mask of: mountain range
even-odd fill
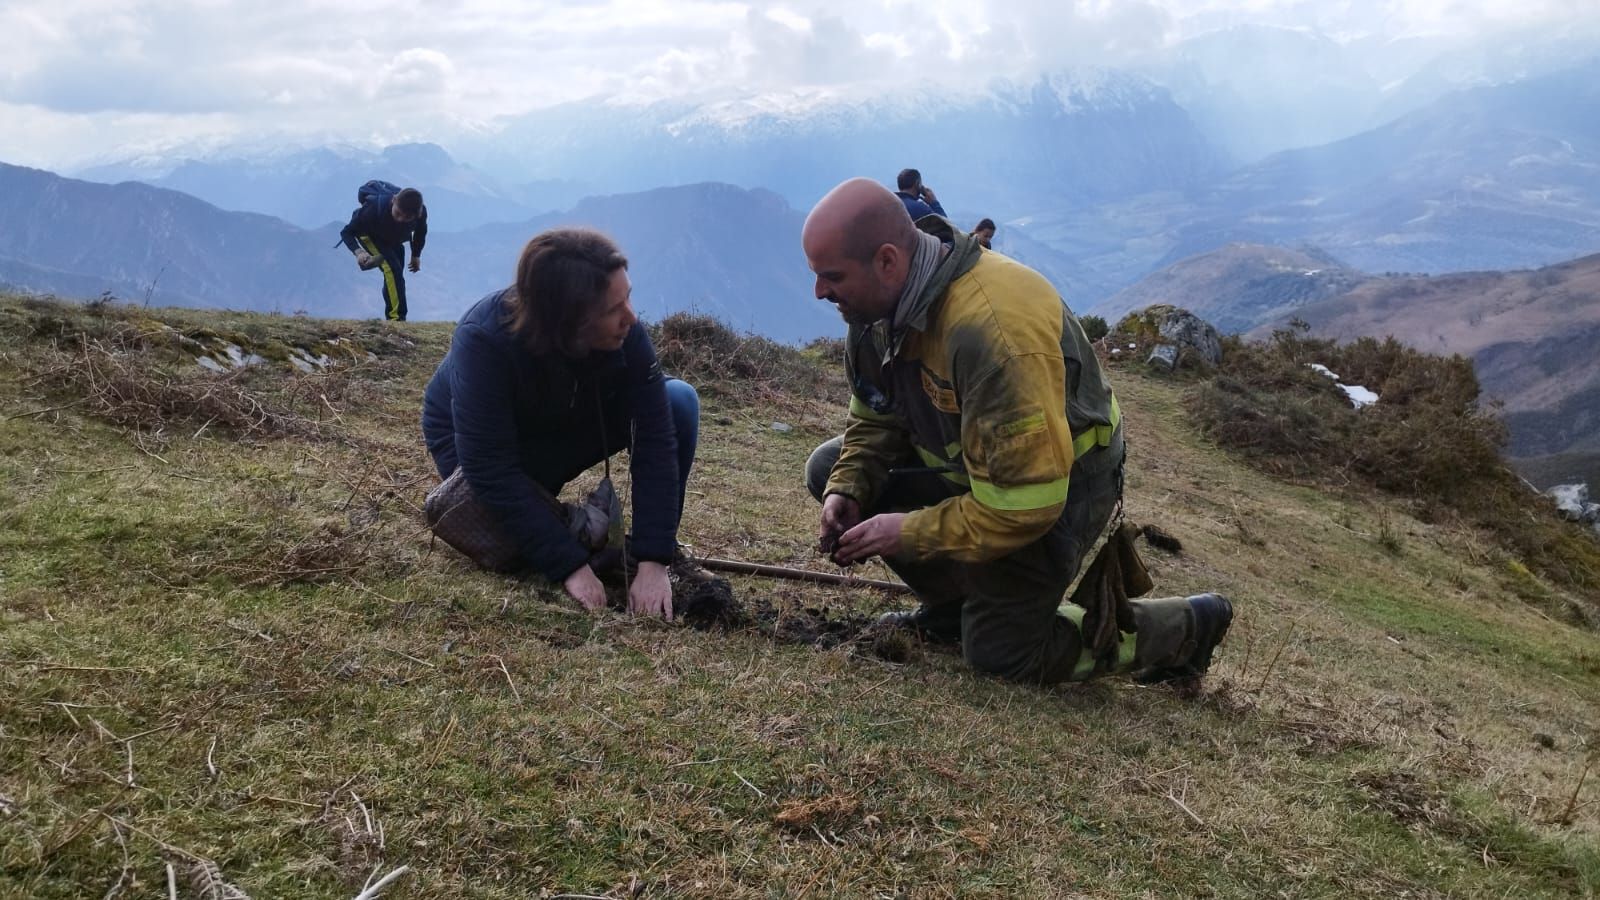
[[[566,180],[508,185],[479,169],[457,161],[437,144],[416,143],[389,146],[377,151],[348,145],[262,148],[252,153],[239,148],[218,156],[169,158],[144,156],[90,166],[74,173],[84,180],[111,183],[133,180],[193,195],[223,209],[269,214],[305,229],[346,221],[355,205],[355,186],[375,177],[423,190],[432,219],[459,230],[483,224],[516,222],[547,211],[569,208],[586,193],[581,185]]]
[[[106,185],[65,178],[39,170],[0,164],[0,281],[15,287],[87,297],[106,292],[126,299],[147,298],[158,305],[209,306],[289,313],[301,309],[321,315],[356,315],[378,304],[360,302],[367,292],[347,254],[328,249],[336,231],[310,232],[266,215],[225,211],[187,194],[132,182]]]
[[[1107,315],[1097,305],[1167,264],[1234,242],[1317,247],[1366,272],[1440,272],[1541,266],[1578,256],[1600,247],[1600,117],[1600,61],[1548,71],[1577,50],[1554,51],[1544,66],[1526,62],[1527,77],[1451,92],[1448,88],[1498,70],[1438,58],[1380,97],[1344,56],[1328,56],[1326,101],[1286,114],[1290,88],[1244,80],[1249,59],[1269,74],[1295,55],[1333,55],[1326,40],[1241,28],[1190,43],[1185,65],[1147,74],[1086,69],[1060,72],[1028,82],[999,81],[960,90],[924,88],[864,100],[817,90],[788,97],[630,106],[604,101],[568,104],[514,117],[497,130],[464,137],[452,155],[436,145],[404,145],[371,152],[335,147],[141,158],[81,172],[96,178],[134,177],[191,192],[223,208],[265,212],[309,228],[347,217],[354,185],[372,176],[423,187],[435,231],[466,231],[486,224],[528,221],[542,209],[570,209],[580,196],[635,193],[666,185],[714,181],[771,190],[802,211],[838,180],[862,173],[890,181],[901,166],[918,166],[960,226],[987,215],[1001,223],[1000,246],[1055,278],[1074,306]],[[1228,108],[1264,129],[1274,121],[1312,141],[1401,108],[1410,111],[1376,127],[1320,145],[1288,149],[1234,168],[1226,136],[1243,125],[1217,116]],[[1341,91],[1363,99],[1335,102]]]
[[[286,149],[270,145],[116,158],[69,173],[85,179],[109,182],[133,179],[190,193],[222,208],[272,214],[305,228],[348,217],[354,186],[374,176],[423,190],[433,219],[448,231],[526,219],[539,212],[569,208],[583,196],[640,192],[658,187],[714,181],[774,191],[798,209],[807,209],[829,188],[848,177],[866,174],[889,181],[905,166],[920,167],[959,221],[1103,201],[1156,189],[1185,190],[1207,184],[1226,171],[1225,160],[1163,88],[1133,73],[1086,69],[1057,73],[1028,82],[1003,81],[959,91],[925,88],[880,97],[852,98],[821,92],[700,104],[668,101],[639,106],[592,100],[546,108],[512,118],[492,133],[464,135],[451,153],[434,144],[399,145],[374,151],[340,144]]]
[[[1117,292],[1163,266],[1234,243],[1316,247],[1360,271],[1424,273],[1538,267],[1600,250],[1600,119],[1600,62],[1554,74],[1451,94],[1381,127],[1322,146],[1281,152],[1239,169],[1201,191],[1148,193],[1113,203],[1030,216],[1015,224],[1043,243],[1072,254],[1082,279],[1099,289],[1088,311],[1110,317],[1124,311],[1113,299]]]
[[[0,285],[80,297],[105,293],[162,305],[201,306],[353,317],[376,315],[381,308],[377,276],[357,270],[348,252],[337,245],[338,225],[307,230],[261,214],[229,212],[182,193],[135,183],[106,185],[64,178],[43,171],[0,164]],[[793,342],[844,331],[833,308],[813,298],[812,283],[798,240],[802,216],[774,194],[718,184],[700,184],[585,200],[569,211],[464,231],[430,231],[422,271],[407,278],[412,319],[452,319],[483,294],[510,284],[521,245],[536,232],[560,225],[594,226],[612,235],[629,256],[636,310],[651,319],[682,309],[700,309],[742,328]]]
[[[1027,210],[1067,203],[1090,203],[1154,189],[1184,189],[1200,185],[1224,171],[1225,161],[1166,90],[1134,73],[1082,68],[1022,82],[1001,80],[966,90],[926,87],[880,97],[848,98],[815,91],[774,103],[762,97],[700,105],[665,103],[625,110],[596,103],[570,104],[517,117],[497,133],[463,144],[462,153],[489,168],[532,180],[570,177],[575,172],[604,174],[608,191],[712,179],[773,190],[802,210],[843,179],[862,174],[890,181],[902,167],[918,167],[957,219],[976,218],[1000,210]]]
[[[1547,28],[1504,29],[1485,41],[1458,45],[1441,34],[1377,35],[1354,39],[1317,30],[1243,23],[1204,32],[1179,43],[1158,61],[1140,68],[1146,76],[1166,88],[1210,139],[1243,166],[1278,152],[1327,144],[1381,126],[1458,91],[1539,78],[1592,62],[1600,45],[1600,20],[1559,34]]]

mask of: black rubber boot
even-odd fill
[[[1215,649],[1223,640],[1231,624],[1233,613],[1230,601],[1218,593],[1205,593],[1183,598],[1180,602],[1185,609],[1176,608],[1175,598],[1132,602],[1140,626],[1137,660],[1146,664],[1135,677],[1141,683],[1150,684],[1198,678],[1208,670]],[[1147,648],[1152,652],[1149,657],[1145,652]]]
[[[914,610],[893,611],[882,614],[877,621],[879,627],[889,629],[904,629],[914,633],[924,642],[932,644],[957,645],[961,643],[960,611],[958,607],[953,615],[935,613],[926,606],[920,606]]]

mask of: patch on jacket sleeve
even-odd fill
[[[999,510],[1018,511],[1044,509],[1065,502],[1068,486],[1067,465],[1051,436],[1046,415],[1037,405],[1006,409],[1002,414],[985,417],[972,432],[971,439],[978,447],[981,469],[970,476],[973,496],[985,506]]]
[[[960,407],[953,387],[936,379],[928,369],[922,368],[920,373],[922,386],[933,407],[939,411],[945,413],[956,414],[960,412]]]
[[[998,437],[1005,439],[1016,438],[1044,430],[1045,426],[1045,419],[1042,410],[1010,421],[998,424],[995,428]]]
[[[1000,414],[984,416],[971,436],[978,453],[985,462],[984,477],[1003,483],[1033,483],[1049,481],[1066,474],[1066,468],[1070,463],[1051,436],[1046,415],[1039,406],[1031,404],[1019,408],[1013,407]]]

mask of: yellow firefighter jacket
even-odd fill
[[[950,482],[955,495],[936,505],[911,512],[904,524],[901,553],[911,558],[945,557],[976,562],[1002,557],[1040,538],[1063,512],[1075,459],[1081,476],[1115,465],[1121,454],[1093,452],[1121,441],[1117,402],[1080,324],[1046,278],[1010,258],[985,249],[940,217],[924,217],[918,225],[952,247],[919,297],[904,301],[890,319],[848,330],[846,367],[852,391],[842,453],[830,476],[826,493],[842,493],[869,507],[882,491],[890,470],[914,454]]]

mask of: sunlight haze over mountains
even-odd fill
[[[507,3],[483,0],[452,4],[168,3],[72,0],[50,4],[15,2],[0,5],[0,32],[10,37],[0,65],[0,111],[10,126],[0,136],[0,160],[58,169],[138,151],[202,151],[235,141],[336,140],[383,145],[423,139],[446,143],[493,131],[506,118],[565,102],[603,96],[621,104],[683,99],[698,103],[762,95],[770,108],[800,107],[822,96],[856,96],[931,81],[946,87],[982,85],[992,77],[1027,78],[1066,66],[1150,67],[1176,77],[1201,75],[1208,83],[1283,110],[1301,99],[1350,104],[1332,119],[1348,123],[1355,110],[1378,109],[1418,72],[1441,84],[1507,77],[1549,60],[1516,49],[1533,37],[1593,38],[1598,23],[1588,0],[1305,4],[1284,0],[970,3],[818,2],[800,4],[689,2]],[[1282,34],[1278,37],[1238,39],[1225,35],[1241,25]]]

